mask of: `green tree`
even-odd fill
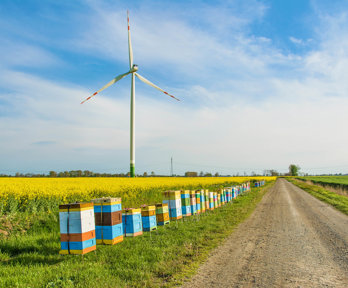
[[[185,172],[185,177],[196,177],[199,175],[197,174],[199,173],[195,172],[187,171],[189,172]]]
[[[292,176],[298,176],[298,171],[299,173],[300,167],[298,165],[292,164],[290,165],[289,166],[289,175]]]
[[[57,173],[54,171],[49,171],[49,177],[57,177]]]

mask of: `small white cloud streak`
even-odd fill
[[[290,36],[292,37],[289,37],[289,40],[295,44],[302,45],[304,44],[302,43],[304,43],[302,39],[298,39],[294,37]]]

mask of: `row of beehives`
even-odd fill
[[[260,180],[262,181],[255,182],[255,187],[261,187],[261,186],[265,185],[265,180]]]
[[[89,203],[76,203],[60,205],[59,210],[61,241],[61,247],[60,254],[84,254],[96,249],[96,244],[108,244],[112,245],[123,241],[124,236],[131,237],[142,235],[144,231],[152,231],[157,229],[157,226],[169,224],[171,220],[176,220],[196,214],[203,213],[207,210],[213,210],[231,201],[241,193],[250,190],[250,183],[246,183],[239,186],[227,187],[218,192],[210,192],[207,190],[200,190],[192,191],[188,190],[178,191],[167,191],[163,193],[164,198],[163,203],[152,205],[144,205],[140,208],[127,208],[122,211],[121,198],[98,198]],[[260,181],[255,187],[260,187],[265,183]]]

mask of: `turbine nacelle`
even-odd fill
[[[136,72],[137,70],[138,72],[138,65],[134,64],[133,65],[129,72],[132,73]]]

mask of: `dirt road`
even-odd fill
[[[348,287],[348,217],[335,209],[313,197],[304,191],[283,179],[278,179],[276,183],[264,197],[252,215],[228,238],[226,242],[212,253],[210,257],[199,269],[197,275],[193,277],[191,282],[186,283],[183,287],[307,287]]]

